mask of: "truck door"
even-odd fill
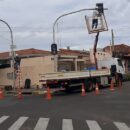
[[[117,59],[117,73],[125,74],[125,69],[121,59]]]

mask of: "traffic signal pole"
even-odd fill
[[[59,20],[63,17],[73,14],[85,11],[90,10],[97,10],[97,8],[90,8],[86,9],[82,9],[75,11],[63,14],[58,17],[53,24],[53,43],[55,43],[55,28],[56,24],[58,21]],[[104,8],[104,10],[105,10],[105,9]]]
[[[1,19],[0,20],[0,21],[4,23],[4,25],[5,23],[8,28],[9,28],[11,39],[11,47],[10,45],[11,49],[11,53],[12,63],[12,69],[13,77],[12,75],[13,82],[12,86],[14,89],[15,91],[15,74],[14,65],[15,61],[14,58],[15,56],[14,51],[14,47],[13,36],[13,32],[11,28],[7,22]]]
[[[67,13],[61,15],[54,21],[53,26],[53,44],[56,44],[55,37],[55,28],[56,24],[58,21],[59,20],[64,17],[69,15],[81,12],[89,10],[98,10],[98,8],[85,8],[87,9],[82,9],[75,11]],[[54,62],[55,66],[54,64],[55,69],[54,67],[55,72],[57,72],[57,63],[58,59],[57,61],[58,57],[57,55],[54,55],[54,59],[55,61]],[[103,8],[103,10],[107,10],[107,8]]]
[[[54,22],[53,27],[53,44],[56,44],[55,37],[55,28],[56,24],[58,21],[59,20],[63,17],[76,13],[77,13],[89,10],[96,10],[96,8],[92,8],[88,9],[82,9],[75,11],[63,14],[57,18]],[[54,54],[54,71],[57,72],[58,62],[57,64],[58,60],[58,55]]]

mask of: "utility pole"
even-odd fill
[[[112,28],[111,31],[112,41],[111,39],[112,43],[112,57],[116,56],[115,55],[114,42],[114,33]]]
[[[112,57],[112,44],[110,39],[110,51]]]

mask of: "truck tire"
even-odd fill
[[[72,91],[72,90],[68,85],[65,89],[66,94],[67,93],[71,93]]]
[[[85,88],[87,92],[89,92],[93,91],[94,87],[93,83],[91,83],[93,82],[89,80],[88,82],[85,82]]]
[[[117,73],[115,76],[116,82],[116,86],[118,87],[119,86],[119,82],[121,82],[121,86],[122,84],[123,77],[122,74]]]

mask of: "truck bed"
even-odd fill
[[[74,72],[76,71],[70,72],[59,72],[53,73],[39,74],[40,76],[41,81],[56,80],[70,79],[83,78],[96,77],[100,76],[98,77],[103,76],[109,76],[110,74],[110,70],[106,69],[101,69],[103,70],[98,70],[84,71],[80,71]]]

